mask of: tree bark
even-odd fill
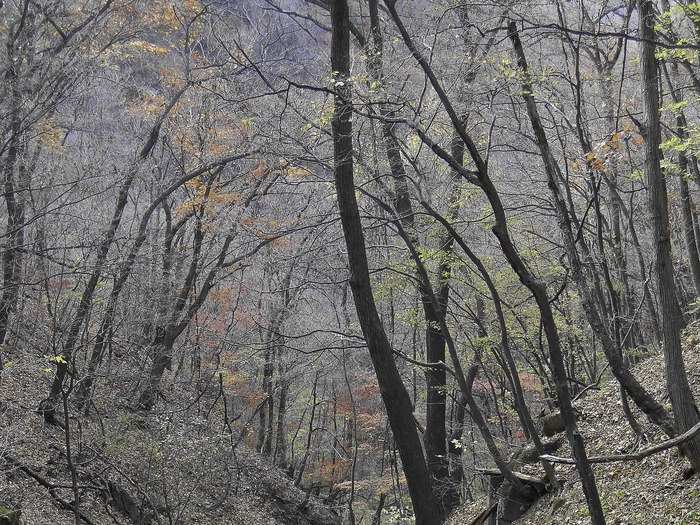
[[[3,287],[0,299],[0,371],[3,367],[3,359],[2,355],[8,331],[10,314],[16,308],[22,267],[22,248],[24,244],[25,216],[22,196],[17,190],[15,176],[16,166],[24,161],[20,157],[24,150],[19,141],[19,129],[17,128],[13,133],[4,167],[4,195],[7,209],[6,242],[3,252],[2,263]]]
[[[666,381],[678,433],[684,433],[700,421],[693,396],[689,386],[683,359],[680,334],[682,326],[682,316],[676,295],[671,254],[671,244],[667,189],[660,163],[660,143],[661,139],[658,82],[658,67],[655,51],[655,26],[654,3],[650,0],[640,0],[639,9],[641,48],[641,73],[646,130],[645,151],[645,173],[647,180],[649,209],[652,220],[654,245],[656,256],[655,272],[661,311]],[[695,437],[684,444],[682,448],[695,471],[700,473],[700,437]]]
[[[2,294],[0,298],[0,372],[4,367],[3,353],[9,325],[10,314],[16,308],[19,289],[19,282],[22,265],[22,247],[24,243],[24,207],[22,195],[17,192],[15,174],[17,165],[24,162],[22,157],[26,150],[26,146],[22,143],[22,123],[20,114],[22,103],[22,94],[17,72],[11,67],[5,75],[5,80],[9,86],[10,92],[10,134],[5,161],[1,171],[4,175],[3,187],[7,213],[7,221],[5,233],[6,242],[2,255]]]
[[[394,437],[397,443],[413,506],[417,525],[428,525],[442,522],[441,510],[433,494],[431,481],[418,433],[413,420],[413,409],[411,401],[394,361],[391,347],[378,314],[371,286],[364,237],[355,192],[353,176],[352,112],[350,79],[349,9],[346,0],[333,0],[331,7],[332,34],[331,47],[331,63],[333,72],[335,95],[335,110],[332,121],[335,166],[334,173],[338,204],[347,248],[350,270],[350,283],[358,317],[369,351]]]

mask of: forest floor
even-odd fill
[[[130,390],[130,370],[114,371],[114,379],[103,388],[90,417],[70,418],[72,455],[81,488],[81,511],[94,525],[132,523],[100,489],[105,481],[114,482],[133,498],[139,511],[155,514],[150,523],[274,525],[278,524],[337,523],[337,516],[292,485],[287,477],[241,444],[231,454],[231,437],[222,424],[221,404],[214,389],[204,397],[176,386],[168,395],[175,404],[168,411],[134,412],[124,404]],[[13,354],[0,382],[0,505],[21,510],[24,525],[60,525],[74,523],[73,513],[60,504],[73,502],[70,470],[67,465],[65,434],[59,427],[47,425],[35,411],[51,377],[46,361],[33,355]],[[685,481],[682,474],[688,463],[672,449],[639,461],[595,465],[595,473],[609,525],[700,525],[700,475]],[[589,455],[624,453],[636,439],[623,415],[617,384],[610,380],[575,403],[580,414],[579,427],[584,437]],[[587,509],[573,467],[557,465],[557,472],[563,486],[559,493],[542,497],[518,523],[529,525],[589,524]],[[666,407],[670,405],[665,390],[663,357],[655,354],[634,366],[635,375]],[[685,340],[685,362],[696,400],[700,399],[700,328]],[[467,525],[486,507],[483,499],[461,507],[450,519],[450,525]],[[643,447],[665,440],[663,435],[635,409],[635,414],[649,441]],[[571,453],[565,445],[555,454],[566,457]]]
[[[167,411],[154,410],[147,413],[130,410],[125,401],[133,387],[133,378],[128,369],[124,369],[101,388],[90,416],[78,415],[78,410],[71,410],[71,456],[80,489],[80,510],[84,518],[81,522],[95,525],[141,523],[146,524],[287,525],[333,525],[339,521],[335,513],[299,489],[279,470],[272,466],[229,433],[223,422],[222,403],[214,388],[205,395],[197,395],[195,389],[174,388]],[[7,362],[0,381],[0,513],[6,508],[20,510],[22,525],[61,525],[74,523],[72,474],[67,461],[65,432],[59,427],[46,424],[36,411],[40,399],[45,396],[53,371],[44,359],[15,351],[5,354]]]
[[[700,525],[700,474],[688,480],[683,479],[683,471],[689,466],[676,449],[671,449],[638,461],[597,464],[594,469],[608,525]],[[609,381],[574,404],[580,413],[579,428],[584,438],[589,456],[596,456],[626,453],[635,442],[635,436],[624,416],[617,381]],[[579,481],[573,466],[556,465],[557,476],[564,482],[560,493],[543,496],[517,523],[531,525],[590,524],[588,512]],[[641,383],[670,410],[670,404],[665,387],[663,355],[652,355],[634,366],[634,373]],[[696,401],[700,401],[700,329],[696,327],[686,335],[684,355],[688,376]],[[450,519],[450,525],[468,525],[487,506],[484,500],[463,506]],[[641,448],[646,448],[667,438],[630,402],[648,440]],[[570,450],[566,444],[554,455],[570,457]]]

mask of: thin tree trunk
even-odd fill
[[[678,156],[680,169],[679,180],[681,208],[683,223],[683,233],[693,282],[695,289],[696,297],[700,297],[700,258],[698,250],[693,218],[693,207],[686,177],[688,176],[688,160],[686,154],[682,153]]]
[[[435,487],[446,508],[454,504],[454,495],[444,494],[444,487],[438,489],[437,485],[448,478],[449,473],[446,444],[446,374],[444,368],[432,367],[425,370],[426,390],[425,408],[426,412],[425,429],[423,441],[429,470],[436,482]],[[394,125],[387,120],[391,115],[385,104],[379,104],[380,116],[384,118],[382,125],[382,132],[386,155],[392,176],[394,196],[393,206],[412,243],[417,246],[418,241],[414,226],[414,220],[405,168],[401,155],[400,146],[394,132]],[[438,277],[440,281],[440,309],[433,309],[424,287],[419,285],[419,291],[425,319],[425,338],[426,362],[431,363],[445,362],[445,341],[439,328],[440,317],[444,318],[448,299],[449,287],[448,280],[442,277],[449,272],[449,257],[444,257],[444,261],[439,270]],[[368,50],[368,70],[373,79],[382,88],[384,83],[383,64],[383,41],[378,8],[378,0],[370,0],[369,5],[371,41],[372,45]],[[445,242],[441,242],[440,249],[447,254],[451,251],[451,237]]]
[[[507,325],[503,311],[500,295],[488,271],[482,262],[470,249],[464,240],[447,220],[441,216],[426,202],[422,200],[421,205],[445,227],[449,234],[457,243],[477,268],[488,288],[491,295],[499,325],[500,333],[500,346],[502,357],[505,362],[503,368],[514,394],[516,410],[525,434],[532,440],[537,451],[544,453],[543,446],[526,403],[517,367],[510,348]],[[543,461],[543,467],[553,486],[557,484],[553,468],[549,463]],[[477,304],[477,311],[484,309]]]
[[[281,348],[278,352],[278,386],[279,392],[276,431],[275,462],[279,469],[286,470],[287,466],[287,447],[286,424],[286,412],[288,391],[289,389],[288,380],[285,376],[284,366],[282,362]]]
[[[261,451],[264,455],[269,457],[272,453],[274,410],[273,376],[274,370],[275,348],[269,348],[266,354],[266,362],[264,368],[264,389],[266,397],[265,409],[267,413],[267,422],[265,428],[262,429],[264,437],[263,444]]]
[[[150,348],[153,358],[152,364],[147,383],[139,398],[139,406],[149,411],[155,404],[161,379],[166,369],[171,369],[172,350],[176,339],[185,327],[178,331],[178,324],[179,316],[184,307],[196,280],[204,236],[203,231],[202,217],[198,217],[196,222],[193,251],[188,272],[182,287],[177,297],[172,311],[166,324],[156,329],[156,338]],[[169,264],[169,257],[164,257],[165,273]],[[204,197],[205,203],[209,194],[210,182]]]
[[[161,127],[170,112],[186,90],[187,85],[173,97],[151,130],[147,140],[128,169],[125,178],[120,187],[110,224],[98,248],[93,270],[86,284],[80,299],[75,316],[68,330],[60,358],[56,360],[56,373],[47,398],[41,401],[38,412],[44,413],[46,417],[51,417],[62,390],[65,377],[73,366],[74,353],[80,331],[92,305],[93,296],[106,262],[107,256],[121,222],[131,186],[141,166],[152,150],[156,143],[159,136]]]
[[[427,300],[426,307],[429,311],[429,316],[438,320],[438,326],[441,334],[448,348],[455,376],[461,392],[468,406],[473,420],[478,427],[492,457],[498,468],[506,479],[514,485],[520,484],[500,452],[486,420],[472,393],[472,386],[478,374],[478,370],[481,363],[481,349],[476,348],[473,363],[466,374],[463,370],[455,343],[446,324],[444,316],[435,315],[435,311],[440,308],[439,300],[432,288],[427,271],[418,251],[398,219],[394,219],[394,224],[399,234],[408,248],[416,268],[419,282]],[[387,211],[391,211],[386,204],[380,203]],[[444,363],[439,367],[445,369]]]

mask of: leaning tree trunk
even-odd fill
[[[39,412],[44,414],[46,418],[51,418],[62,390],[66,375],[73,366],[74,352],[77,345],[81,328],[91,308],[94,294],[107,261],[107,257],[119,228],[132,184],[140,168],[150,154],[158,139],[162,125],[173,108],[188,88],[186,85],[173,97],[152,128],[144,145],[129,166],[125,178],[120,186],[111,220],[102,240],[99,245],[92,272],[83,290],[75,315],[69,327],[68,332],[60,357],[56,362],[56,374],[52,382],[48,397],[40,402]]]
[[[433,494],[431,480],[414,420],[411,400],[397,369],[391,347],[377,310],[370,281],[365,243],[355,192],[353,167],[352,116],[350,76],[349,10],[346,0],[333,0],[331,7],[332,34],[331,47],[331,61],[335,83],[335,110],[332,123],[335,166],[334,173],[338,204],[347,248],[350,270],[350,283],[359,322],[363,332],[373,364],[393,434],[397,444],[418,525],[442,523],[441,511]]]
[[[434,488],[443,507],[448,510],[458,504],[458,494],[450,488],[454,486],[449,479],[449,469],[447,455],[446,408],[447,379],[445,369],[441,367],[430,367],[425,370],[426,392],[425,406],[426,414],[423,442],[429,471],[434,481]],[[409,194],[408,179],[402,158],[400,144],[395,135],[395,126],[390,122],[391,112],[386,104],[380,103],[378,107],[382,121],[382,135],[386,155],[392,177],[394,196],[393,205],[401,223],[414,245],[419,246],[414,223],[414,214]],[[441,242],[440,249],[445,255],[443,262],[438,270],[439,287],[438,298],[440,303],[439,308],[432,308],[430,299],[424,285],[417,285],[423,309],[425,324],[425,354],[427,363],[438,363],[445,362],[446,342],[438,326],[445,317],[449,291],[448,277],[450,271],[449,256],[453,242],[449,236],[445,242]],[[385,83],[383,67],[383,38],[380,22],[378,0],[369,0],[369,7],[371,39],[366,43],[367,69],[372,78],[382,88]],[[385,93],[380,93],[379,98],[385,98]]]
[[[613,373],[643,412],[669,435],[673,435],[674,431],[671,419],[664,407],[653,398],[636,379],[626,365],[618,348],[613,341],[598,310],[597,305],[604,304],[599,288],[596,284],[592,292],[585,274],[583,262],[578,252],[570,214],[562,195],[560,184],[561,174],[560,169],[554,158],[534,100],[533,89],[529,76],[527,62],[515,23],[511,22],[509,26],[510,37],[518,60],[518,65],[523,70],[522,91],[528,114],[542,158],[564,243],[566,254],[571,267],[572,278],[581,296],[582,306],[592,330],[600,339],[607,359]],[[585,246],[582,251],[589,252]],[[600,298],[597,302],[594,297]]]
[[[524,285],[532,292],[540,311],[549,349],[550,364],[567,433],[577,464],[592,521],[596,525],[605,523],[599,496],[592,469],[587,457],[582,437],[578,431],[569,391],[559,335],[545,285],[530,272],[510,238],[505,212],[500,196],[489,175],[488,167],[476,144],[466,131],[449,98],[426,58],[418,50],[396,10],[396,0],[385,0],[385,4],[406,45],[425,73],[449,117],[451,122],[474,162],[476,171],[466,170],[458,164],[456,160],[418,128],[414,127],[419,136],[440,158],[444,160],[464,178],[480,187],[488,199],[494,214],[494,224],[492,231],[499,241],[501,248],[509,263]]]
[[[657,60],[655,54],[655,28],[654,3],[650,0],[640,0],[641,72],[646,129],[645,152],[646,156],[645,173],[647,179],[649,208],[652,221],[656,260],[655,271],[661,312],[665,368],[667,387],[673,410],[678,433],[684,433],[699,421],[698,412],[689,386],[682,355],[681,340],[682,316],[676,295],[671,254],[671,243],[666,182],[660,166],[660,122]],[[700,436],[686,442],[683,449],[694,470],[700,473]]]
[[[202,220],[198,217],[194,234],[194,246],[189,268],[183,285],[177,296],[169,319],[165,325],[157,328],[153,342],[150,346],[150,352],[154,356],[146,385],[139,398],[139,407],[149,411],[153,407],[157,399],[159,386],[165,370],[171,368],[172,351],[176,339],[186,326],[181,323],[179,319],[196,281],[199,267],[201,251],[204,237]],[[169,257],[165,256],[164,261],[166,267],[169,263]],[[205,204],[208,197],[209,186],[205,195]]]

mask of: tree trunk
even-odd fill
[[[278,357],[278,377],[279,392],[276,431],[275,460],[276,465],[282,470],[286,470],[287,466],[287,447],[286,424],[286,413],[287,399],[289,387],[282,361],[281,348]]]
[[[8,68],[3,78],[9,90],[8,113],[4,116],[9,122],[9,138],[7,142],[7,152],[4,165],[0,165],[0,172],[3,176],[3,187],[7,213],[7,221],[5,233],[5,244],[2,256],[2,294],[0,298],[0,372],[4,369],[4,349],[9,323],[10,314],[16,308],[19,290],[19,282],[22,265],[22,252],[25,228],[23,197],[16,186],[15,173],[18,164],[23,164],[26,151],[26,138],[22,136],[27,130],[23,130],[24,123],[21,113],[24,105],[23,86],[19,76],[20,60],[14,56],[14,39],[19,38],[17,34],[7,42],[8,59],[16,66]],[[33,33],[34,23],[30,21],[31,28],[27,29],[26,39]],[[20,180],[20,186],[25,181]]]
[[[449,477],[446,443],[446,373],[444,368],[432,367],[425,370],[426,390],[425,406],[426,410],[425,430],[423,441],[429,470],[435,481],[440,483]],[[380,116],[384,118],[382,125],[382,133],[386,155],[392,176],[395,212],[414,245],[418,247],[418,240],[414,226],[413,208],[411,203],[405,168],[401,155],[400,145],[394,134],[394,125],[387,120],[392,116],[385,104],[379,104]],[[431,363],[445,362],[445,340],[439,328],[440,319],[444,319],[449,290],[448,282],[443,276],[449,273],[448,256],[438,271],[440,309],[432,308],[424,286],[418,285],[425,321],[425,348],[426,362]],[[372,46],[367,49],[368,59],[368,70],[373,79],[382,87],[384,82],[383,65],[383,41],[378,8],[378,0],[370,0],[369,7]],[[441,243],[440,249],[446,252],[451,251],[452,240],[449,236],[446,241]],[[454,500],[453,496],[445,494],[443,488],[438,491],[441,499]]]
[[[3,286],[0,298],[0,371],[3,367],[3,353],[9,325],[10,312],[16,309],[21,277],[22,263],[22,250],[24,243],[25,219],[24,204],[21,194],[16,187],[15,174],[17,164],[21,164],[25,161],[20,158],[24,153],[24,149],[20,143],[19,126],[13,126],[12,136],[4,167],[4,194],[7,212],[7,221],[2,264]],[[24,185],[20,177],[20,185]]]
[[[525,54],[514,22],[510,22],[508,29],[519,66],[523,73],[522,90],[528,114],[542,158],[547,176],[549,187],[553,197],[561,231],[569,260],[571,264],[574,278],[579,288],[586,312],[591,322],[594,308],[583,277],[567,209],[560,192],[557,166],[549,146],[544,129],[542,126],[534,99]],[[576,454],[579,473],[593,524],[605,524],[605,519],[593,471],[587,459],[582,437],[577,430],[576,420],[569,397],[568,386],[561,350],[558,333],[554,319],[551,315],[551,308],[547,308],[542,314],[542,322],[551,346],[550,332],[556,340],[559,350],[550,361],[557,388],[561,411],[571,446]],[[598,329],[601,335],[608,335],[604,328],[593,318],[597,322],[591,323],[594,330]],[[566,406],[560,405],[563,400]]]
[[[266,397],[264,408],[267,414],[267,420],[265,428],[260,429],[264,436],[262,447],[260,451],[264,455],[270,457],[272,450],[274,410],[273,380],[275,349],[271,347],[266,351],[266,361],[264,367],[264,373],[263,386]]]
[[[138,403],[139,407],[145,410],[149,410],[153,408],[157,400],[160,382],[166,369],[170,369],[172,357],[172,342],[163,341],[162,343],[154,345],[151,348],[154,356],[149,374],[148,381],[146,386],[140,395]]]
[[[683,359],[680,334],[682,326],[682,316],[676,295],[671,254],[671,244],[667,189],[660,163],[660,141],[661,137],[658,93],[658,70],[655,52],[655,26],[654,3],[650,0],[640,0],[641,71],[646,131],[645,150],[646,157],[645,174],[647,179],[649,208],[652,221],[656,261],[655,269],[661,312],[666,380],[675,419],[677,433],[683,433],[699,421],[698,412],[688,382]],[[700,473],[700,436],[685,443],[683,449],[695,471]]]
[[[371,286],[364,237],[356,198],[353,174],[352,113],[350,75],[349,11],[346,0],[333,0],[331,7],[332,34],[331,47],[331,61],[335,84],[335,110],[332,121],[335,166],[334,173],[338,204],[347,248],[350,270],[350,283],[359,322],[367,344],[389,420],[400,454],[416,518],[416,525],[428,525],[442,522],[441,511],[433,494],[431,481],[417,430],[414,423],[412,403],[394,361],[391,347],[378,314]]]
[[[680,167],[679,180],[681,208],[683,223],[683,233],[693,282],[696,294],[696,297],[700,297],[700,260],[695,233],[693,217],[693,207],[686,177],[688,176],[688,160],[685,154],[681,153],[678,158]]]

